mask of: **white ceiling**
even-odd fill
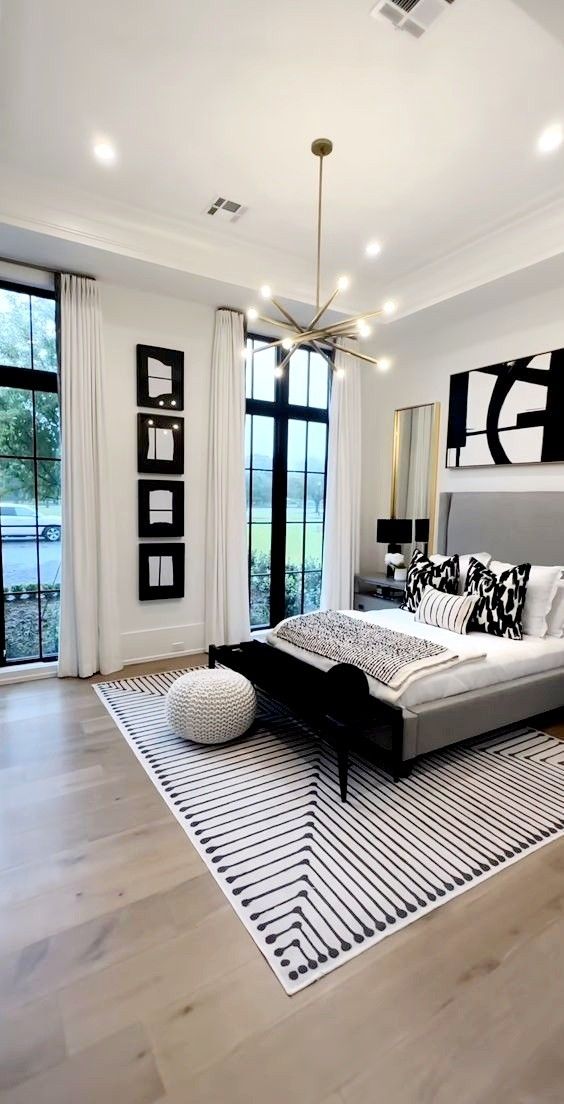
[[[324,271],[328,286],[341,271],[354,277],[346,306],[364,309],[393,294],[405,314],[564,251],[564,152],[543,159],[534,152],[537,134],[548,122],[564,118],[564,46],[558,14],[563,0],[457,0],[433,30],[417,42],[368,17],[372,0],[292,0],[283,4],[260,0],[118,0],[4,0],[0,24],[0,224],[0,251],[18,250],[17,227],[109,255],[122,255],[178,272],[250,289],[267,278],[280,294],[307,301],[313,296],[315,165],[308,146],[319,134],[332,137],[336,151],[326,164],[326,227]],[[216,224],[202,212],[216,193],[242,202],[249,211],[237,224]],[[104,169],[91,158],[91,142],[95,135],[110,137],[119,149],[118,164]],[[368,262],[362,250],[373,236],[383,241],[382,257]],[[27,252],[30,236],[19,239],[19,254]]]

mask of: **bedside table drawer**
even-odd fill
[[[363,594],[356,594],[355,597],[354,609],[358,611],[363,612],[385,609],[399,608],[401,601],[394,601],[381,597]]]

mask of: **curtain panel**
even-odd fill
[[[60,677],[73,676],[87,677],[97,672],[108,673],[122,667],[117,609],[117,568],[114,546],[114,515],[111,496],[112,474],[109,458],[104,393],[102,328],[99,288],[94,280],[63,274],[60,278],[60,380],[62,435],[62,552],[60,636],[58,672]]]
[[[320,607],[327,610],[351,609],[353,605],[354,587],[354,576],[359,570],[361,478],[361,427],[360,362],[336,351],[330,406],[322,585]]]
[[[206,644],[236,644],[250,637],[247,534],[246,518],[244,437],[245,433],[245,340],[243,316],[238,312],[220,308],[216,313],[211,372],[208,486],[206,585]]]

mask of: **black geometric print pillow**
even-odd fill
[[[415,549],[407,572],[405,598],[402,608],[410,612],[416,613],[427,585],[446,593],[454,594],[458,593],[459,573],[459,556],[455,555],[438,564],[434,563],[417,549]]]
[[[466,583],[465,593],[480,596],[468,625],[468,632],[477,631],[517,640],[522,640],[522,619],[531,564],[526,563],[516,566],[497,575],[475,559],[471,557]]]

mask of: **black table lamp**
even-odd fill
[[[428,546],[430,531],[430,522],[428,518],[422,518],[418,519],[415,519],[414,528],[415,526],[415,536],[414,538],[416,543],[421,543],[424,545],[424,549],[426,556],[428,553]]]
[[[378,519],[376,538],[377,543],[388,544],[388,553],[396,553],[401,551],[401,545],[411,543],[413,538],[413,523],[412,519]],[[389,578],[393,577],[393,569],[391,565],[387,565],[386,573]]]

